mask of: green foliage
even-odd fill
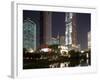
[[[70,50],[68,53],[71,57],[78,58],[80,57],[80,52],[76,52],[75,50]]]
[[[54,50],[58,49],[58,45],[56,44],[52,45],[50,45],[49,48],[56,49]]]
[[[49,45],[49,49],[50,48],[54,50],[58,50],[58,45],[56,44],[52,44],[54,45]]]

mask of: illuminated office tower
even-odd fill
[[[66,25],[65,23],[66,27],[65,36],[65,44],[68,48],[69,50],[74,49],[78,48],[77,47],[77,36],[76,23],[76,14],[72,13],[66,13],[65,20]]]
[[[51,41],[52,37],[52,13],[50,12],[43,12],[43,28],[44,34],[43,32],[44,38],[44,43],[49,45],[50,43],[51,45],[52,39]]]
[[[91,47],[91,32],[88,32],[88,49],[92,48]]]
[[[24,20],[23,27],[23,47],[27,49],[34,49],[35,51],[36,47],[36,42],[37,44],[36,37],[36,26],[37,28],[36,23],[29,19],[25,19],[27,20]]]
[[[65,36],[60,36],[59,41],[60,46],[61,45],[65,45]]]

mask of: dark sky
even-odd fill
[[[88,41],[87,40],[87,35],[88,33],[91,29],[91,15],[89,14],[78,13],[76,16],[77,16],[77,26],[78,40],[81,45],[82,45],[82,49],[87,48],[88,44],[87,46],[88,42],[87,44]]]
[[[65,35],[65,13],[61,12],[55,12],[53,13],[52,14],[52,27],[53,25],[52,30],[52,34],[55,38],[58,34],[59,32],[59,35]]]
[[[78,42],[81,46],[82,50],[83,49],[87,48],[87,32],[91,31],[90,30],[90,28],[91,24],[90,26],[91,22],[90,24],[91,16],[90,14],[82,13],[77,13],[76,16],[77,24],[77,28]],[[65,33],[65,13],[61,12],[53,12],[52,15],[52,36],[55,36],[53,37],[57,36],[58,32],[59,34],[60,35],[64,35]],[[40,11],[24,11],[23,16],[24,20],[25,19],[28,17],[30,17],[33,21],[35,19],[39,19],[39,15]]]

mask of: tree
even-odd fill
[[[80,52],[75,52],[75,50],[71,50],[67,53],[72,57],[70,58],[77,58],[77,60],[80,56]]]

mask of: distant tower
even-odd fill
[[[66,13],[65,20],[66,25],[65,23],[66,27],[65,36],[65,44],[68,48],[69,50],[74,49],[78,48],[77,47],[77,36],[76,23],[76,14],[74,13]]]
[[[65,36],[60,36],[60,37],[59,41],[60,45],[65,45]]]
[[[88,34],[88,49],[92,48],[91,47],[91,32],[88,32],[87,36]]]
[[[49,45],[50,43],[51,45],[52,39],[51,41],[52,37],[52,13],[50,12],[43,12],[43,27],[44,35],[43,33],[44,37],[44,43]]]
[[[60,38],[59,31],[57,37],[58,44],[60,44]]]
[[[77,23],[76,25],[77,21],[76,23],[77,19],[76,21],[76,15],[77,14],[73,13],[72,22],[72,46],[73,48],[77,48],[78,47],[78,43],[77,32]]]

